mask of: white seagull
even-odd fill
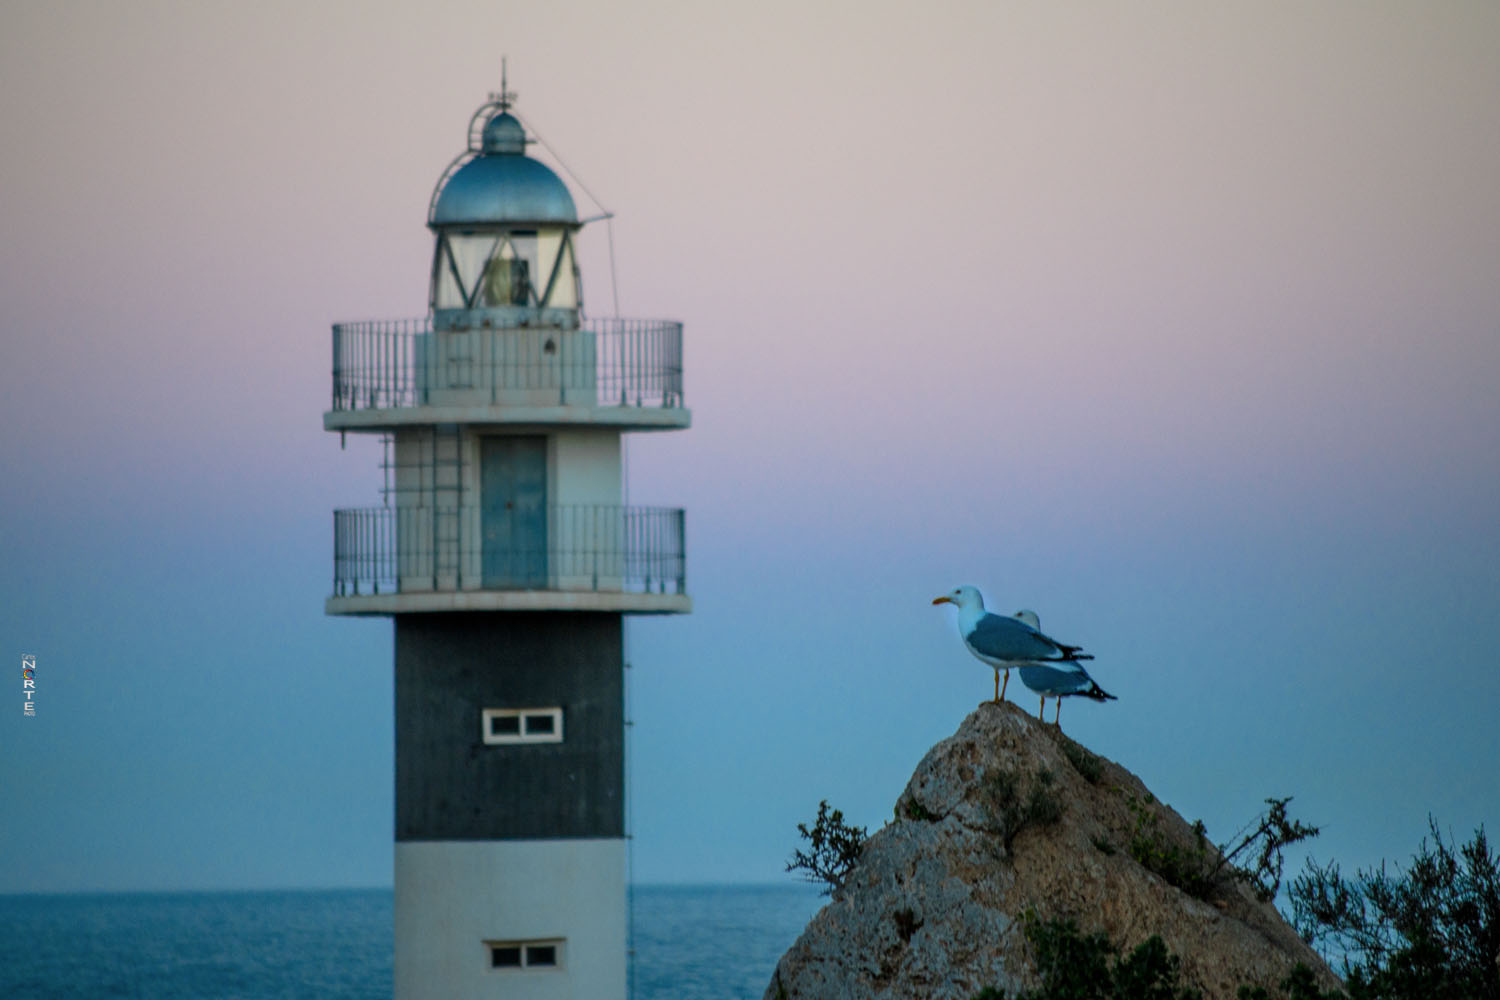
[[[1081,696],[1098,701],[1117,700],[1116,696],[1104,692],[1077,661],[1066,661],[1055,665],[1033,662],[1021,663],[1016,666],[1023,684],[1040,696],[1039,719],[1043,719],[1046,696],[1057,698],[1054,723],[1060,727],[1060,708],[1062,697]],[[1014,618],[1032,628],[1040,630],[1039,616],[1034,611],[1022,610],[1015,613]]]
[[[1043,634],[1025,621],[986,612],[980,592],[972,586],[961,586],[949,594],[933,599],[932,604],[951,603],[958,608],[957,621],[959,633],[969,651],[977,658],[995,669],[995,703],[1002,700],[1004,693],[999,673],[1004,670],[1006,686],[1010,669],[1024,663],[1068,661],[1094,658],[1089,654],[1082,653],[1080,647],[1063,644]]]

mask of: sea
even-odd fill
[[[392,997],[393,897],[389,890],[69,894],[0,896],[0,921],[11,941],[0,967],[0,998],[79,998],[177,998],[367,1000]],[[825,900],[809,885],[764,886],[636,886],[631,891],[632,950],[629,972],[632,1000],[760,1000],[775,965]]]

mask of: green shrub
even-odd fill
[[[1201,1000],[1200,992],[1180,982],[1180,959],[1170,954],[1161,939],[1155,935],[1122,959],[1113,943],[1101,931],[1083,935],[1072,920],[1039,921],[1033,912],[1022,916],[1026,939],[1030,945],[1042,983],[1040,989],[1019,993],[1015,1000]],[[1006,1000],[1006,993],[994,987],[985,987],[973,1000]]]
[[[1072,920],[1041,921],[1030,911],[1021,917],[1042,984],[1038,989],[1018,993],[1014,1000],[1201,1000],[1201,991],[1183,981],[1180,958],[1170,953],[1161,937],[1153,935],[1123,958],[1115,944],[1102,932],[1083,934]],[[1347,1000],[1341,992],[1322,992],[1311,969],[1298,963],[1280,985],[1285,997],[1274,997],[1262,987],[1240,986],[1238,993],[1240,1000]],[[974,996],[973,1000],[1010,1000],[1005,992],[991,985]]]
[[[1064,754],[1079,775],[1091,784],[1098,784],[1103,775],[1103,765],[1101,759],[1081,746],[1068,739],[1062,739],[1060,744]]]
[[[1202,820],[1192,823],[1193,844],[1186,846],[1168,839],[1161,830],[1153,799],[1149,794],[1144,800],[1129,799],[1127,804],[1136,818],[1129,851],[1134,859],[1186,893],[1205,899],[1230,881],[1245,881],[1263,902],[1274,898],[1280,887],[1286,846],[1318,835],[1318,828],[1288,818],[1287,807],[1291,797],[1265,800],[1269,808],[1241,830],[1235,838],[1211,851]],[[1251,858],[1251,863],[1241,864],[1242,857]]]
[[[813,827],[798,823],[798,834],[809,843],[810,851],[797,849],[785,867],[788,872],[801,871],[806,881],[824,884],[823,894],[827,895],[841,888],[858,861],[868,837],[866,828],[847,825],[840,810],[830,809],[826,800],[821,800]]]
[[[1324,991],[1319,987],[1316,977],[1310,968],[1299,962],[1279,984],[1284,1000],[1349,1000],[1345,994],[1336,990]],[[1238,1000],[1279,1000],[1262,987],[1251,987],[1243,984],[1237,991]]]
[[[1289,819],[1286,808],[1292,797],[1279,799],[1269,798],[1265,800],[1269,808],[1237,835],[1238,839],[1220,848],[1221,858],[1212,874],[1215,878],[1219,871],[1227,869],[1232,876],[1248,883],[1262,902],[1274,899],[1280,888],[1284,862],[1283,849],[1291,844],[1318,836],[1319,828]],[[1247,854],[1255,860],[1253,865],[1241,865],[1237,859]]]
[[[999,830],[1004,848],[1009,851],[1017,834],[1027,826],[1045,826],[1056,822],[1062,815],[1062,806],[1054,788],[1055,778],[1050,771],[1041,768],[1025,786],[1025,793],[1023,797],[1023,780],[1015,771],[997,770],[991,773],[987,785],[992,818]]]
[[[1143,801],[1131,797],[1127,803],[1134,817],[1134,826],[1128,852],[1141,865],[1188,894],[1202,898],[1210,892],[1212,884],[1209,880],[1208,842],[1204,825],[1198,820],[1193,825],[1194,842],[1189,848],[1169,839],[1161,832],[1159,817],[1152,807],[1155,801],[1149,794]]]
[[[1289,888],[1295,927],[1310,943],[1342,960],[1349,994],[1355,1000],[1420,1000],[1439,997],[1454,1000],[1500,1000],[1500,860],[1490,849],[1482,826],[1470,842],[1458,847],[1446,840],[1429,817],[1432,845],[1424,840],[1407,869],[1358,871],[1352,879],[1344,879],[1336,863],[1321,867],[1311,861]]]
[[[917,821],[933,822],[941,817],[933,813],[914,798],[910,798],[907,802],[904,810],[898,805],[895,810],[895,820],[907,819]]]

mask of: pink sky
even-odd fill
[[[1316,853],[1361,864],[1410,852],[1432,812],[1459,832],[1496,820],[1500,530],[1500,13],[1491,3],[949,4],[438,4],[430,13],[402,5],[17,2],[0,13],[0,422],[0,545],[42,581],[8,580],[0,609],[5,657],[34,647],[78,682],[25,752],[66,787],[109,749],[120,771],[98,791],[149,829],[142,801],[181,801],[192,861],[181,873],[157,866],[149,833],[102,860],[61,834],[37,881],[0,881],[3,889],[236,884],[219,844],[238,827],[190,819],[234,810],[189,763],[161,773],[150,763],[197,741],[186,720],[214,697],[206,670],[257,718],[276,717],[302,758],[306,800],[244,839],[294,845],[256,863],[251,881],[299,884],[328,871],[328,830],[343,838],[336,880],[371,883],[389,877],[389,625],[324,620],[330,508],[376,500],[374,455],[323,433],[330,321],[421,315],[428,267],[427,197],[508,55],[520,109],[614,212],[622,313],[685,320],[693,430],[634,442],[631,500],[688,508],[694,617],[634,629],[638,878],[774,880],[796,832],[826,796],[858,822],[879,824],[924,748],[952,731],[989,685],[928,599],[961,583],[979,584],[998,607],[1035,606],[1051,630],[1098,653],[1098,680],[1122,700],[1072,711],[1069,730],[1226,836],[1265,796],[1290,794],[1327,831]],[[203,763],[268,791],[251,805],[263,816],[283,773],[251,745],[232,746]],[[76,832],[84,803],[58,791],[0,821]],[[585,295],[595,315],[609,310],[604,231],[585,231]],[[67,728],[103,705],[127,705],[135,744],[110,731],[70,745]],[[306,684],[292,708],[259,672],[270,634]],[[363,706],[366,742],[336,752],[319,720]],[[312,818],[325,788],[348,789],[367,829]],[[177,681],[148,699],[125,681],[148,659]],[[717,760],[745,762],[731,795]],[[21,735],[0,704],[6,747]]]

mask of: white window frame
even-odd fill
[[[483,743],[490,745],[529,744],[542,743],[559,743],[563,741],[563,708],[556,706],[549,707],[512,709],[488,708],[482,710],[481,726]],[[492,720],[497,718],[515,718],[519,719],[517,732],[508,734],[493,733]],[[552,722],[551,731],[530,731],[528,723],[531,718],[541,716],[551,717]]]
[[[524,972],[545,972],[562,971],[564,967],[565,951],[565,938],[544,938],[521,940],[487,940],[483,942],[486,967],[490,972],[502,974]],[[517,948],[520,954],[520,964],[512,966],[495,966],[493,953],[496,948]],[[553,947],[555,961],[550,964],[531,964],[531,949],[540,947]]]

